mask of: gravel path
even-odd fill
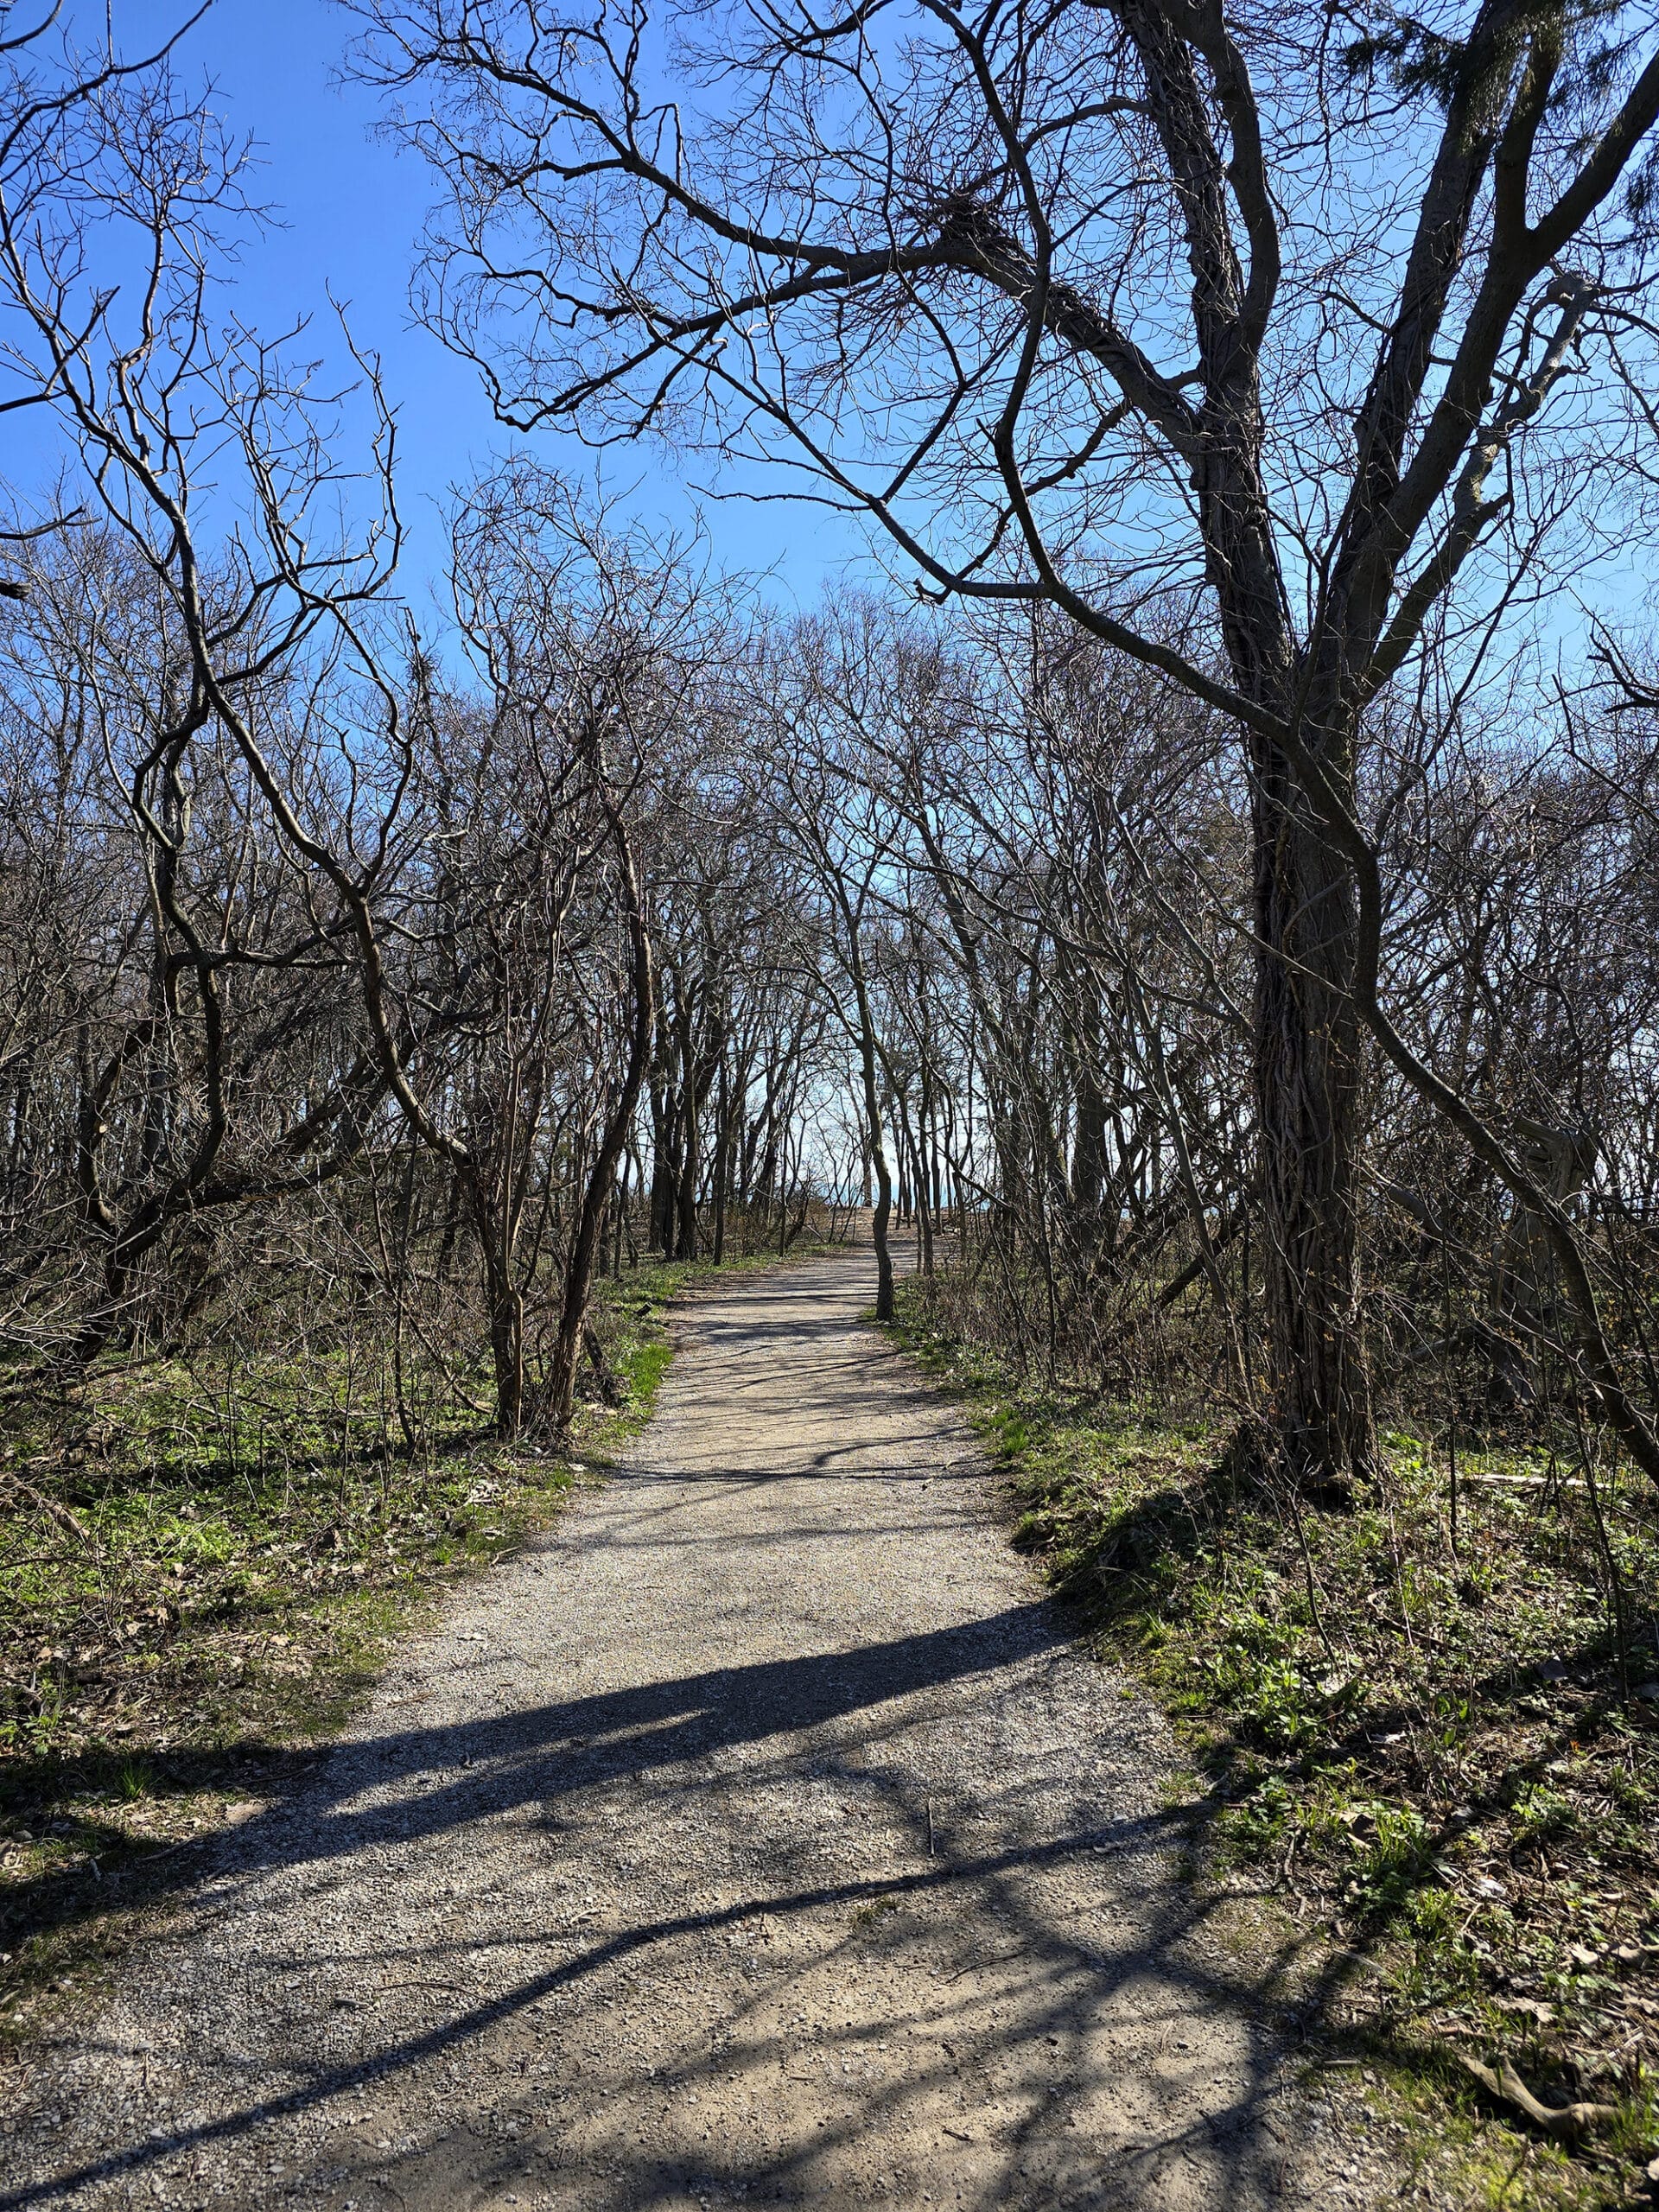
[[[226,1837],[189,1897],[178,1935],[132,1962],[120,1994],[83,2041],[48,2055],[0,2137],[3,2206],[153,2204],[457,2212],[515,2205],[560,2212],[691,2212],[693,2205],[1223,2208],[1361,2200],[1358,2172],[1284,2076],[1287,2063],[1249,2001],[1249,1964],[1205,1933],[1157,1808],[1168,1745],[1146,1707],[1072,1648],[997,1523],[987,1476],[957,1416],[857,1321],[871,1292],[868,1255],[749,1276],[686,1304],[658,1414],[628,1465],[529,1554],[475,1585],[395,1664],[370,1707],[297,1793]]]

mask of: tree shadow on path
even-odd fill
[[[805,1747],[817,1771],[836,1757],[836,1724],[859,1714],[877,1721],[859,1738],[865,1751],[883,1738],[875,1707],[1006,1671],[1064,1649],[1068,1641],[1050,1605],[1040,1601],[1013,1605],[977,1620],[851,1649],[731,1666],[443,1726],[394,1730],[337,1747],[323,1759],[274,1763],[276,1802],[212,1847],[220,1885],[430,1841],[527,1807],[556,1827],[560,1802],[588,1791],[692,1766],[694,1786],[706,1787],[710,1755],[796,1738],[829,1732]],[[773,1888],[718,1907],[640,1920],[365,2056],[334,2065],[289,2066],[289,2088],[262,2096],[253,2081],[235,2109],[146,2136],[135,2119],[129,2137],[75,2167],[0,2194],[0,2208],[16,2212],[228,2142],[271,2122],[383,2086],[440,2056],[472,2049],[533,2006],[662,1946],[836,1909],[920,1904],[956,1888],[981,1912],[988,1891],[1017,1950],[1049,1984],[1037,2012],[1008,2026],[1008,2042],[1048,2045],[1056,2078],[1064,2079],[1064,2044],[1079,2033],[1079,2004],[1091,2009],[1143,1979],[1184,2005],[1253,2005],[1237,1976],[1194,1966],[1190,1941],[1204,1913],[1151,1864],[1175,1839],[1164,1819],[1090,1821],[1034,1841],[925,1856],[920,1827],[933,1819],[897,1770],[887,1778],[890,1800],[914,1831],[917,1864],[887,1875]],[[1039,1907],[1027,1878],[1065,1866],[1098,1867],[1100,1853],[1112,1853],[1131,1886],[1170,1891],[1155,1929],[1066,1929]],[[1248,2085],[1197,2125],[1207,2156],[1219,2156],[1239,2183],[1283,2154],[1262,2126],[1261,2106],[1276,2075],[1275,2054],[1255,2034]],[[684,2169],[654,2165],[642,2152],[637,2174],[617,2177],[607,2204],[640,2208],[681,2202]],[[778,2160],[745,2186],[796,2202],[807,2177]],[[1182,2122],[1145,2148],[1149,2173],[1181,2152]],[[1120,2173],[1122,2202],[1162,2202],[1159,2189],[1139,2190],[1131,2162]],[[182,1852],[169,1878],[182,1890],[201,1878]],[[417,2191],[410,2203],[474,2201]],[[1003,2202],[1026,2199],[1012,2174]]]

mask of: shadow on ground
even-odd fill
[[[855,1774],[912,1833],[913,1866],[879,1878],[757,1891],[721,1907],[619,1926],[480,2001],[442,2006],[431,2024],[338,2066],[316,2065],[282,2094],[247,2101],[200,2124],[150,2132],[143,2113],[105,2155],[0,2193],[5,2209],[46,2204],[93,2183],[139,2176],[292,2115],[388,2088],[403,2074],[445,2056],[476,2051],[553,1999],[687,1939],[725,1938],[742,1958],[751,1936],[775,1953],[790,1924],[839,1916],[830,1949],[855,1955],[861,1972],[917,1935],[916,1907],[957,1901],[987,1932],[973,1986],[958,2003],[950,1977],[921,1976],[909,2015],[851,2022],[832,2044],[848,2064],[899,2034],[925,2047],[893,2095],[957,2094],[969,2058],[967,2113],[981,2092],[999,2096],[1001,2063],[1020,2051],[1039,2058],[1046,2095],[1081,2103],[1100,2012],[1146,1982],[1167,2010],[1172,2093],[1181,2077],[1179,2027],[1192,2009],[1240,2006],[1262,2030],[1238,2093],[1173,2132],[1152,2126],[1114,2162],[1117,2202],[1160,2203],[1168,2159],[1200,2145],[1242,2187],[1275,2188],[1286,2152],[1269,2115],[1284,2021],[1281,1958],[1252,1973],[1223,1954],[1200,1963],[1193,1945],[1212,1909],[1178,1891],[1148,1927],[1132,1900],[1166,1883],[1166,1854],[1180,1841],[1179,1815],[1083,1827],[1042,1842],[983,1853],[962,1846],[955,1815],[917,1800],[902,1770],[881,1776],[880,1707],[1040,1656],[1064,1642],[1050,1606],[1033,1602],[968,1624],[862,1648],[730,1668],[446,1726],[391,1731],[326,1756],[268,1758],[261,1780],[274,1802],[233,1835],[140,1871],[146,1885],[194,1885],[207,1853],[221,1882],[460,1834],[471,1823],[529,1810],[555,1838],[570,1797],[863,1714]],[[601,2174],[606,2204],[644,2212],[715,2190],[790,2203],[838,2137],[880,2136],[890,2102],[874,2084],[850,2114],[817,2128],[798,2155],[760,2161],[642,2158],[633,2172],[609,2164]],[[476,2135],[369,2159],[407,2204],[491,2202],[488,2190],[560,2168],[557,2141],[535,2145],[528,2170],[524,2139],[493,2145]],[[681,2062],[654,2092],[669,2104],[736,2071],[760,2075],[799,2056],[754,2017],[722,2042],[718,2064]],[[1122,1923],[1065,1926],[1030,1876],[1071,1865],[1096,1872],[1104,1859],[1127,1902]],[[1062,2178],[1031,2125],[996,2148],[1014,2201]],[[1004,2036],[985,2031],[982,1972],[1016,1964],[1020,2002]],[[757,1956],[752,1969],[766,2015],[788,2014],[791,1968]],[[370,1986],[389,1960],[363,1932],[346,1961]],[[435,1975],[467,1970],[435,1939],[427,1962]],[[820,1931],[799,1971],[821,1975],[826,1955]],[[813,1773],[834,1779],[839,1762],[818,1757]],[[568,1930],[548,1929],[548,1944],[568,1948]],[[344,2172],[364,2172],[354,2145]]]

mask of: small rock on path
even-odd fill
[[[1250,1964],[1207,1934],[1158,1803],[1171,1752],[1160,1722],[1071,1643],[999,1525],[992,1485],[962,1421],[912,1369],[861,1325],[871,1265],[855,1254],[740,1278],[686,1303],[658,1413],[625,1468],[573,1505],[555,1533],[457,1598],[441,1627],[405,1649],[365,1712],[291,1796],[225,1837],[169,1940],[132,1961],[118,1996],[85,2038],[47,2054],[1,2141],[0,2206],[214,2205],[373,2212],[692,2212],[693,2207],[1229,2208],[1361,2200],[1359,2170],[1331,2142],[1249,1993]]]

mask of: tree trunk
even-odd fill
[[[1065,1042],[1071,1063],[1075,1096],[1075,1119],[1070,1184],[1070,1198],[1073,1230],[1086,1250],[1092,1251],[1099,1242],[1102,1205],[1107,1175],[1108,1103],[1098,1079],[1101,1025],[1097,987],[1086,973],[1079,980],[1081,1010],[1077,1026],[1065,1033]]]
[[[683,1139],[680,1152],[675,1256],[681,1261],[695,1261],[698,1255],[697,1201],[701,1173],[700,1119],[696,1088],[688,1053],[683,1087]]]
[[[716,1268],[724,1262],[730,1142],[730,1111],[727,1072],[722,1055],[718,1080],[717,1133],[715,1159],[715,1220],[712,1259]]]
[[[672,1257],[673,1188],[670,1154],[677,1106],[671,1086],[668,1039],[659,1023],[655,1045],[655,1056],[649,1073],[652,1169],[648,1197],[646,1249],[661,1251],[665,1261]]]
[[[857,993],[863,1032],[861,1039],[864,1092],[870,1168],[874,1171],[876,1194],[871,1225],[878,1272],[875,1319],[888,1322],[894,1317],[894,1280],[888,1236],[893,1209],[893,1184],[882,1137],[872,1026],[861,977]]]
[[[496,1433],[502,1440],[510,1440],[518,1434],[524,1421],[523,1303],[521,1293],[510,1281],[492,1284],[490,1305],[490,1331],[496,1402]]]
[[[880,1321],[892,1321],[895,1313],[893,1273],[887,1235],[893,1210],[893,1180],[883,1141],[878,1069],[878,1043],[858,934],[858,918],[842,885],[836,887],[842,911],[849,935],[849,963],[858,1019],[858,1038],[865,1120],[865,1188],[868,1205],[871,1169],[875,1178],[875,1202],[872,1223],[878,1274],[875,1318]]]
[[[550,1369],[546,1400],[550,1425],[559,1433],[568,1428],[573,1410],[575,1386],[601,1230],[649,1065],[655,1018],[655,990],[650,937],[633,850],[624,817],[602,781],[603,769],[599,767],[600,795],[617,858],[629,937],[633,1017],[628,1058],[621,1086],[602,1130],[597,1154],[587,1186],[567,1267],[560,1322]]]
[[[1255,914],[1259,941],[1255,989],[1255,1085],[1263,1177],[1263,1268],[1270,1423],[1282,1466],[1307,1496],[1339,1501],[1371,1472],[1375,1440],[1362,1334],[1357,1172],[1363,1071],[1361,1033],[1352,999],[1358,928],[1350,875],[1296,793],[1287,772],[1268,764],[1255,804]]]
[[[1271,1454],[1308,1497],[1339,1503],[1371,1473],[1375,1440],[1360,1321],[1358,1213],[1356,1192],[1363,1064],[1353,990],[1360,944],[1353,878],[1283,753],[1263,736],[1251,735],[1253,884],[1257,947],[1254,999],[1255,1083],[1263,1197],[1263,1280]],[[1240,690],[1295,726],[1340,789],[1351,787],[1356,715],[1340,634],[1315,644],[1312,666],[1294,655],[1260,470],[1261,422],[1252,368],[1247,397],[1211,451],[1204,508],[1205,537],[1230,664]]]
[[[893,1209],[893,1182],[884,1151],[878,1143],[874,1151],[873,1160],[876,1182],[876,1197],[873,1217],[873,1236],[878,1269],[878,1284],[875,1315],[878,1321],[892,1321],[895,1312],[894,1278],[887,1234]]]

